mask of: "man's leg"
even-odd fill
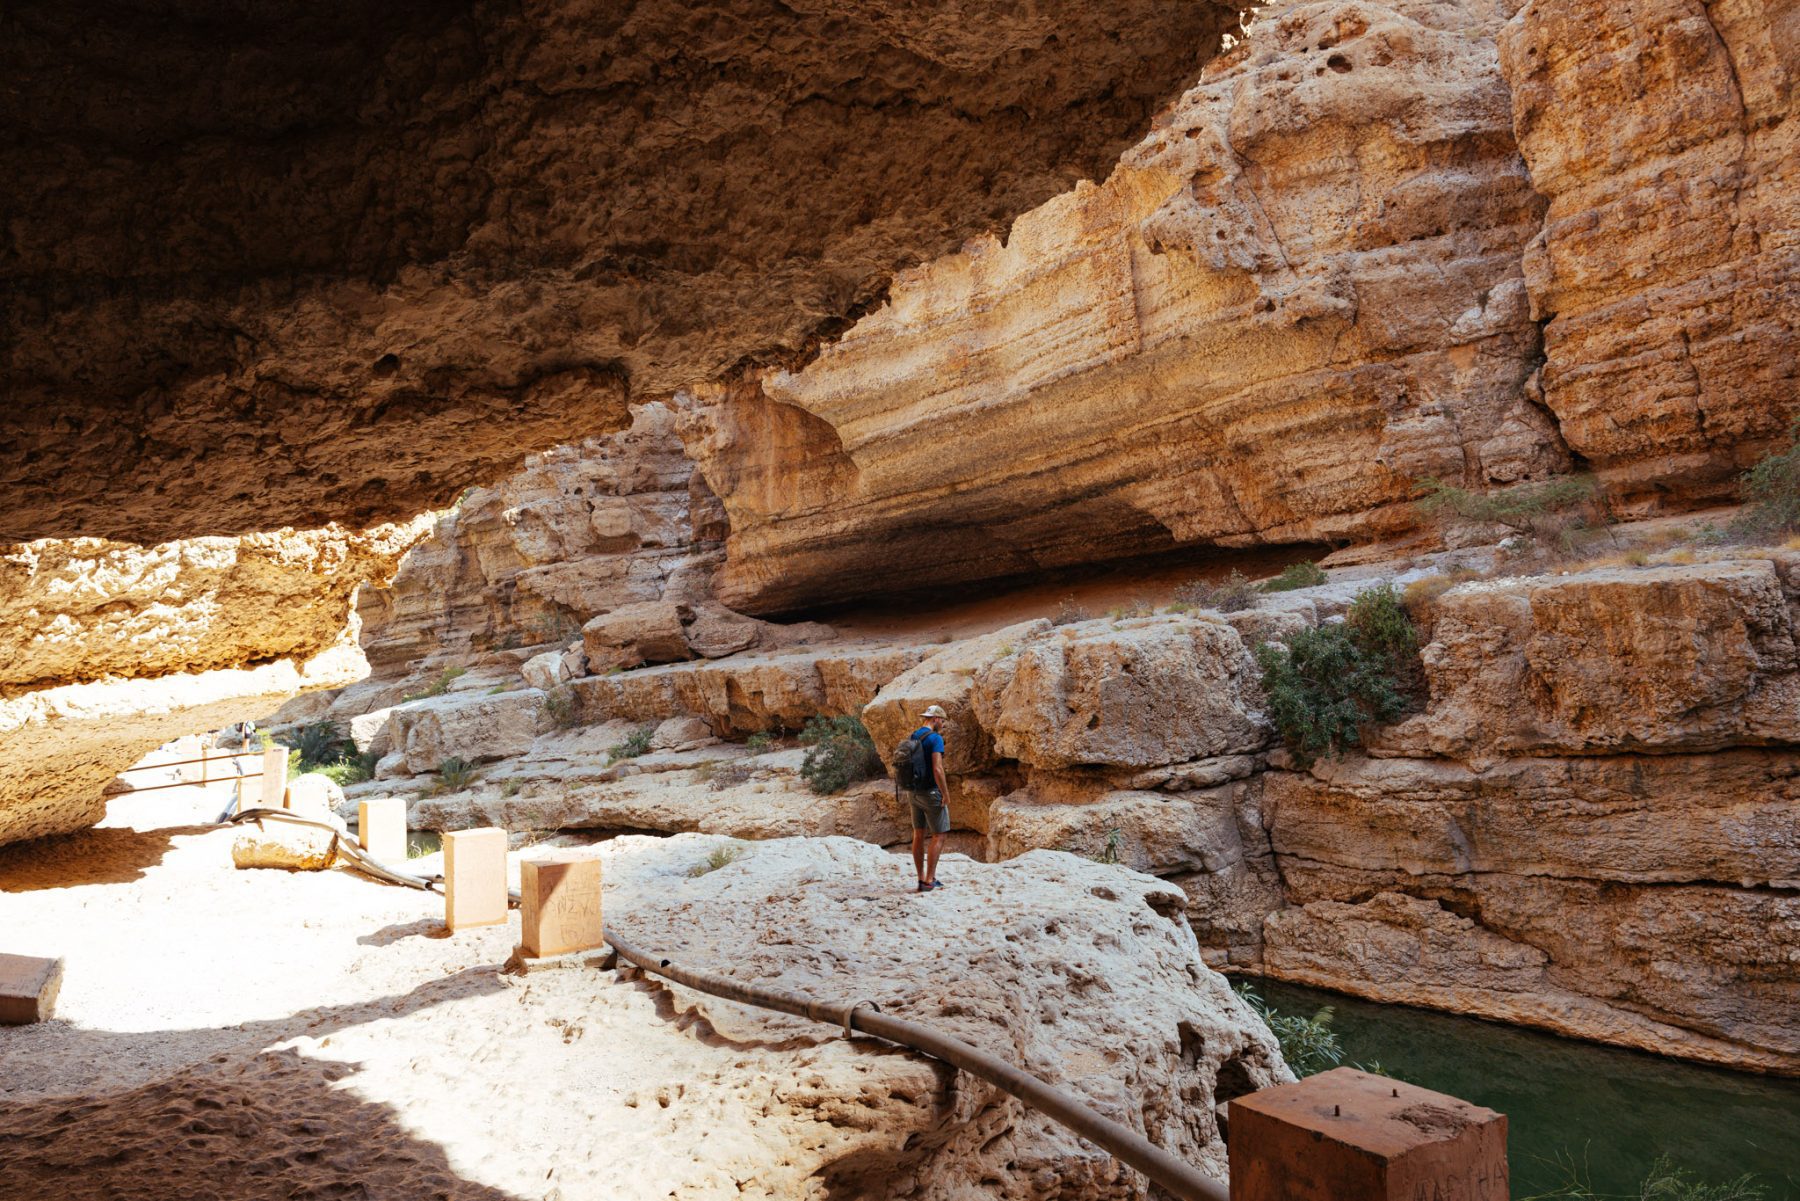
[[[915,865],[917,879],[922,882],[927,880],[926,871],[926,854],[927,832],[916,827],[913,831],[912,844],[912,855]]]
[[[935,873],[946,835],[933,832],[930,837],[928,842],[925,874],[920,877],[928,883],[935,883]]]

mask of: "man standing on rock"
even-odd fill
[[[950,828],[950,819],[945,799],[948,789],[944,766],[945,743],[941,733],[946,720],[945,710],[934,704],[924,710],[922,726],[911,735],[919,745],[918,757],[924,761],[915,766],[915,778],[922,774],[927,786],[924,790],[908,790],[912,814],[912,853],[918,879],[917,891],[926,892],[942,887],[935,875],[945,836]],[[929,770],[921,774],[918,769],[927,765]]]

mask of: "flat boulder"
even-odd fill
[[[996,763],[995,743],[974,707],[975,677],[992,663],[1016,655],[1022,646],[1053,629],[1049,620],[1037,619],[973,638],[951,643],[926,655],[920,662],[887,683],[862,711],[862,718],[883,756],[921,724],[923,711],[934,703],[946,710],[946,771],[954,777],[982,771]]]
[[[1431,698],[1424,712],[1378,734],[1371,746],[1378,753],[1484,759],[1519,754],[1713,750],[1733,745],[1800,743],[1800,675],[1791,612],[1775,564],[1764,558],[1639,569],[1607,568],[1568,576],[1507,579],[1463,584],[1438,599],[1432,637],[1422,653]]]
[[[1039,635],[986,665],[975,679],[971,703],[978,722],[992,735],[995,753],[1033,768],[1054,769],[1085,765],[1144,768],[1257,750],[1268,741],[1267,727],[1259,717],[1255,667],[1238,633],[1225,622],[1182,615],[1138,619],[1086,621]]]
[[[548,730],[552,724],[543,704],[545,693],[534,688],[488,695],[453,694],[396,707],[389,718],[394,727],[393,744],[407,771],[413,775],[434,771],[447,759],[458,758],[471,762],[491,761],[520,755],[529,750],[538,735]]]
[[[647,601],[622,606],[592,619],[583,626],[583,640],[590,671],[598,672],[686,660],[695,657],[686,637],[685,619],[691,618],[693,611],[686,606],[662,601]]]

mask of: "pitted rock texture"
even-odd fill
[[[359,584],[389,578],[403,555],[424,532],[425,522],[356,533],[337,527],[306,531],[284,530],[235,538],[208,537],[148,547],[92,539],[46,540],[19,545],[0,557],[0,697],[35,688],[110,678],[144,678],[230,668],[280,658],[306,658],[338,643],[352,619],[351,604]]]
[[[1082,185],[1018,219],[1004,241],[989,237],[898,278],[888,300],[805,367],[695,394],[704,402],[684,428],[690,448],[732,519],[720,599],[749,612],[779,611],[894,587],[1004,576],[1185,545],[1372,539],[1410,527],[1413,481],[1432,475],[1477,488],[1552,475],[1571,463],[1531,381],[1541,350],[1519,263],[1544,214],[1511,136],[1512,111],[1494,50],[1501,5],[1360,2],[1295,4],[1259,18],[1250,40],[1217,62],[1099,186]]]
[[[868,996],[887,1013],[937,1026],[1057,1084],[1188,1161],[1223,1178],[1226,1159],[1211,1107],[1223,1096],[1268,1086],[1285,1077],[1277,1051],[1224,981],[1201,963],[1177,890],[1133,872],[1041,850],[996,866],[957,863],[959,889],[932,895],[929,908],[898,900],[891,883],[906,867],[877,848],[841,839],[779,841],[754,845],[733,863],[690,880],[671,843],[660,872],[637,871],[608,894],[626,936],[644,948],[735,979],[811,995]],[[1147,1183],[1073,1135],[982,1082],[964,1078],[939,1127],[921,1139],[901,1173],[890,1163],[847,1164],[826,1176],[849,1196],[1043,1196],[1038,1180],[1054,1180],[1058,1191],[1084,1197],[1148,1197]],[[827,1038],[820,1025],[749,1009],[672,986],[678,1012],[704,1016],[725,1039],[758,1041]],[[833,1040],[850,1054],[861,1044]]]
[[[1523,261],[1534,317],[1546,321],[1543,395],[1571,449],[1592,465],[1621,498],[1651,499],[1660,492],[1731,496],[1737,474],[1762,455],[1800,409],[1800,127],[1800,12],[1792,2],[1726,3],[1684,0],[1528,0],[1500,36],[1501,66],[1511,90],[1515,131],[1535,188],[1550,200],[1544,228]]]
[[[726,1002],[639,973],[589,968],[510,976],[499,969],[520,936],[518,920],[434,939],[443,899],[414,890],[376,887],[346,870],[306,874],[231,869],[228,831],[107,829],[49,848],[0,852],[0,925],[32,955],[54,952],[114,969],[70,974],[60,1000],[67,1020],[9,1031],[0,1124],[8,1194],[17,1197],[229,1196],[238,1201],[353,1194],[374,1201],[509,1201],[553,1195],[614,1201],[712,1201],[718,1197],[1149,1201],[1144,1178],[990,1087],[929,1058],[818,1023]],[[678,963],[829,1001],[873,1000],[888,1012],[945,1029],[1032,1071],[1216,1176],[1226,1165],[1215,1105],[1290,1078],[1264,1025],[1200,959],[1173,888],[1121,869],[1045,852],[1002,866],[956,863],[963,894],[921,898],[908,887],[906,861],[847,839],[796,839],[747,845],[734,863],[695,877],[726,838],[618,838],[583,852],[601,859],[607,927]],[[257,972],[216,973],[220,960],[255,962]],[[508,857],[512,879],[543,847]],[[87,878],[67,880],[70,861],[88,864]],[[159,919],[120,924],[120,908]],[[280,940],[267,931],[275,914],[288,916]]]
[[[624,426],[627,397],[655,396],[751,361],[792,360],[881,294],[892,273],[999,225],[1084,177],[1097,177],[1237,26],[1236,5],[1212,2],[863,4],[538,0],[522,5],[399,3],[379,11],[234,0],[144,11],[88,2],[12,6],[0,26],[9,235],[0,268],[12,301],[0,317],[0,385],[10,400],[0,436],[0,488],[9,498],[0,539],[86,535],[149,543],[200,535],[408,517],[515,466],[524,453]]]
[[[376,682],[403,680],[416,666],[443,659],[460,660],[495,647],[568,643],[579,636],[583,621],[620,606],[660,600],[667,593],[680,600],[699,600],[724,530],[716,502],[683,454],[670,409],[659,402],[635,406],[629,430],[532,456],[522,469],[492,487],[471,489],[406,557],[389,586],[365,589],[358,599],[365,646]]]

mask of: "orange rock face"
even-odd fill
[[[1480,488],[1564,471],[1570,461],[1531,384],[1540,349],[1519,263],[1544,213],[1512,140],[1509,98],[1494,61],[1499,12],[1480,5],[1300,5],[1258,23],[1248,44],[1216,63],[1100,186],[1080,186],[1020,218],[1004,242],[989,237],[898,279],[888,301],[805,367],[725,390],[689,427],[688,445],[730,515],[732,531],[720,599],[751,612],[789,609],[902,585],[992,577],[1188,545],[1375,538],[1409,526],[1413,480],[1431,474]]]
[[[1546,321],[1543,392],[1568,444],[1621,493],[1729,493],[1734,476],[1760,455],[1800,408],[1800,240],[1800,120],[1800,16],[1791,2],[1704,4],[1696,0],[1530,0],[1504,29],[1499,40],[1502,70],[1511,89],[1515,132],[1536,189],[1551,201],[1543,232],[1524,260],[1534,315]]]

